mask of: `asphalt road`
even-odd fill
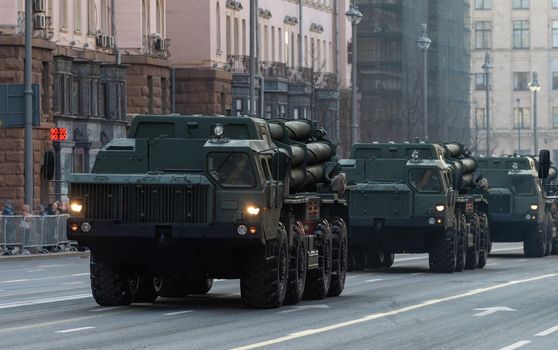
[[[95,304],[89,291],[88,259],[76,257],[19,261],[0,260],[0,345],[2,349],[288,349],[463,349],[558,349],[558,256],[535,259],[524,259],[520,244],[494,244],[494,250],[485,269],[451,274],[433,274],[427,271],[427,255],[398,255],[393,268],[350,273],[344,293],[339,297],[316,301],[303,301],[299,305],[270,310],[250,310],[241,305],[238,281],[217,280],[208,296],[160,300],[153,304],[138,304],[127,307],[103,308]]]

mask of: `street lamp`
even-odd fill
[[[427,24],[423,22],[422,27],[422,32],[421,36],[417,40],[417,44],[419,48],[423,51],[424,55],[423,64],[424,62],[424,77],[423,81],[424,85],[423,92],[423,112],[424,110],[423,120],[424,140],[427,141],[428,139],[428,60],[427,62],[428,57],[427,53],[433,41],[428,37]]]
[[[485,75],[485,80],[486,102],[485,100],[486,112],[485,114],[486,118],[486,156],[488,157],[490,154],[490,94],[489,96],[490,88],[490,72],[493,67],[491,63],[490,57],[490,53],[486,51],[485,55],[485,59],[484,63],[482,67]]]
[[[351,131],[350,133],[351,143],[354,144],[358,142],[358,129],[357,106],[357,43],[357,26],[362,20],[363,16],[356,5],[351,4],[348,11],[345,13],[352,26],[352,58],[351,81],[352,88],[351,91]]]
[[[518,154],[521,155],[521,129],[523,126],[523,112],[520,108],[520,99],[518,98],[516,99],[517,105],[517,114],[518,122],[517,120],[518,138]]]
[[[534,109],[533,118],[533,128],[534,126],[533,133],[534,153],[536,153],[538,149],[537,126],[537,92],[541,90],[541,86],[538,81],[538,75],[535,71],[532,74],[532,80],[528,85],[530,90],[533,92],[534,96],[534,100],[533,111]]]

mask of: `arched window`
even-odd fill
[[[163,16],[164,16],[163,4],[162,0],[157,0],[156,5],[156,32],[162,36],[163,38],[164,36],[164,30],[163,26],[164,20]]]
[[[216,29],[217,47],[217,51],[221,51],[222,50],[221,45],[221,22],[220,5],[217,1],[215,17],[216,21]]]

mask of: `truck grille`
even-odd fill
[[[511,196],[504,194],[488,194],[488,198],[489,208],[491,213],[511,213]]]
[[[350,199],[350,206],[351,216],[361,217],[378,218],[409,217],[410,215],[410,205],[409,201],[410,197],[410,192],[390,191],[368,191],[364,192],[358,191],[352,191],[349,193]]]
[[[205,185],[137,185],[127,184],[123,185],[107,184],[91,184],[73,183],[71,187],[71,197],[81,197],[85,199],[85,217],[90,219],[111,220],[117,220],[128,223],[185,224],[208,224],[209,187]]]

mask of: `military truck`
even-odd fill
[[[347,195],[350,211],[350,261],[353,269],[389,267],[394,263],[394,253],[429,253],[429,265],[432,272],[451,272],[484,267],[487,261],[490,238],[488,223],[488,204],[484,196],[484,191],[476,186],[473,175],[477,164],[461,144],[419,143],[387,143],[357,144],[353,146],[350,159],[341,160],[340,164],[347,177]]]
[[[490,227],[492,242],[523,242],[525,257],[542,257],[550,254],[556,238],[556,231],[552,229],[551,202],[545,199],[541,184],[538,175],[536,158],[529,156],[509,155],[511,156],[489,157],[479,159],[479,170],[488,181],[490,185],[488,199],[491,215]]]
[[[203,294],[209,291],[215,278],[240,279],[241,300],[246,306],[257,308],[272,308],[297,303],[301,298],[314,299],[340,295],[344,288],[347,265],[348,236],[347,229],[348,208],[341,194],[344,190],[343,175],[329,176],[335,168],[335,146],[325,138],[325,131],[309,120],[271,121],[249,117],[197,116],[156,116],[140,115],[133,118],[127,138],[110,141],[98,154],[90,174],[72,174],[69,179],[71,217],[68,222],[69,238],[89,247],[92,292],[97,303],[104,306],[125,305],[135,302],[153,302],[159,297],[183,297],[189,294]]]

